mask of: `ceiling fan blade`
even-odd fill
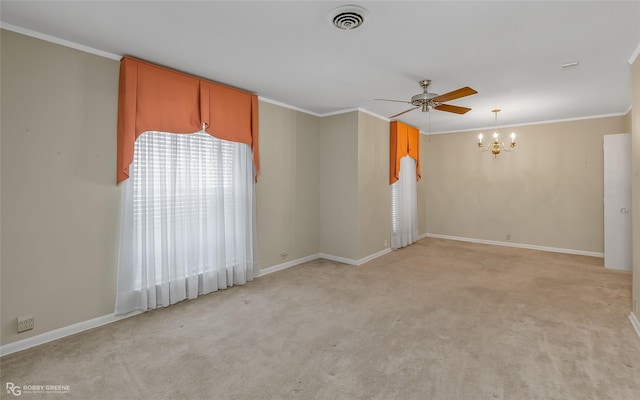
[[[416,106],[418,107],[411,108],[409,109],[394,115],[388,118],[390,118],[391,119],[399,116],[416,109],[422,107],[420,106]]]
[[[431,100],[440,103],[448,101],[467,96],[472,95],[477,93],[477,91],[469,87],[464,87],[438,96],[436,96]]]
[[[463,107],[452,105],[446,104],[442,104],[433,108],[441,111],[445,111],[460,114],[464,114],[472,109],[470,108]]]
[[[398,100],[386,99],[373,99],[376,100],[381,101],[398,102],[403,103],[412,104],[411,102]]]

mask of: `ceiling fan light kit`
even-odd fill
[[[431,79],[420,80],[419,85],[423,88],[423,92],[412,97],[410,101],[406,101],[386,99],[374,99],[377,100],[406,103],[415,106],[390,117],[392,119],[411,111],[420,108],[422,112],[427,112],[431,109],[459,114],[464,114],[472,109],[443,103],[448,101],[475,94],[478,92],[469,87],[465,87],[440,95],[436,93],[430,93],[428,89],[431,83]]]
[[[490,149],[495,158],[501,151],[501,149],[508,152],[515,150],[516,144],[515,140],[516,136],[515,132],[512,132],[510,136],[511,140],[510,144],[507,148],[504,143],[499,140],[499,135],[497,131],[497,116],[501,109],[495,109],[491,111],[495,114],[495,129],[493,135],[493,141],[488,144],[486,148],[483,147],[483,135],[481,132],[478,136],[478,147],[480,151],[485,152]]]

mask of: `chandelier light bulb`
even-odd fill
[[[481,132],[478,136],[478,147],[481,152],[485,152],[490,150],[494,157],[501,153],[501,150],[508,152],[514,151],[516,147],[516,135],[514,131],[510,135],[511,141],[509,146],[505,146],[505,144],[499,140],[497,115],[500,110],[496,109],[492,110],[495,116],[495,129],[493,135],[493,141],[486,146],[486,149],[483,145],[483,135]]]

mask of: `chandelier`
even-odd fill
[[[483,152],[489,151],[490,149],[495,158],[501,151],[501,149],[508,152],[515,150],[516,143],[514,138],[516,137],[515,133],[511,133],[510,137],[511,139],[510,145],[507,147],[504,143],[499,140],[499,135],[497,131],[497,116],[501,109],[495,109],[491,111],[495,114],[495,129],[493,135],[493,140],[491,143],[487,144],[486,149],[483,145],[483,135],[481,132],[478,136],[478,148]]]

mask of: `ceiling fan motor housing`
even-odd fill
[[[435,93],[429,93],[428,88],[431,83],[431,80],[421,80],[419,83],[423,89],[423,93],[417,94],[411,98],[411,103],[415,106],[422,106],[422,112],[428,112],[430,106],[433,107],[438,105],[430,100],[440,95]]]
[[[415,95],[411,99],[411,103],[416,106],[419,106],[430,102],[430,100],[438,96],[440,94],[432,93],[423,93]]]

